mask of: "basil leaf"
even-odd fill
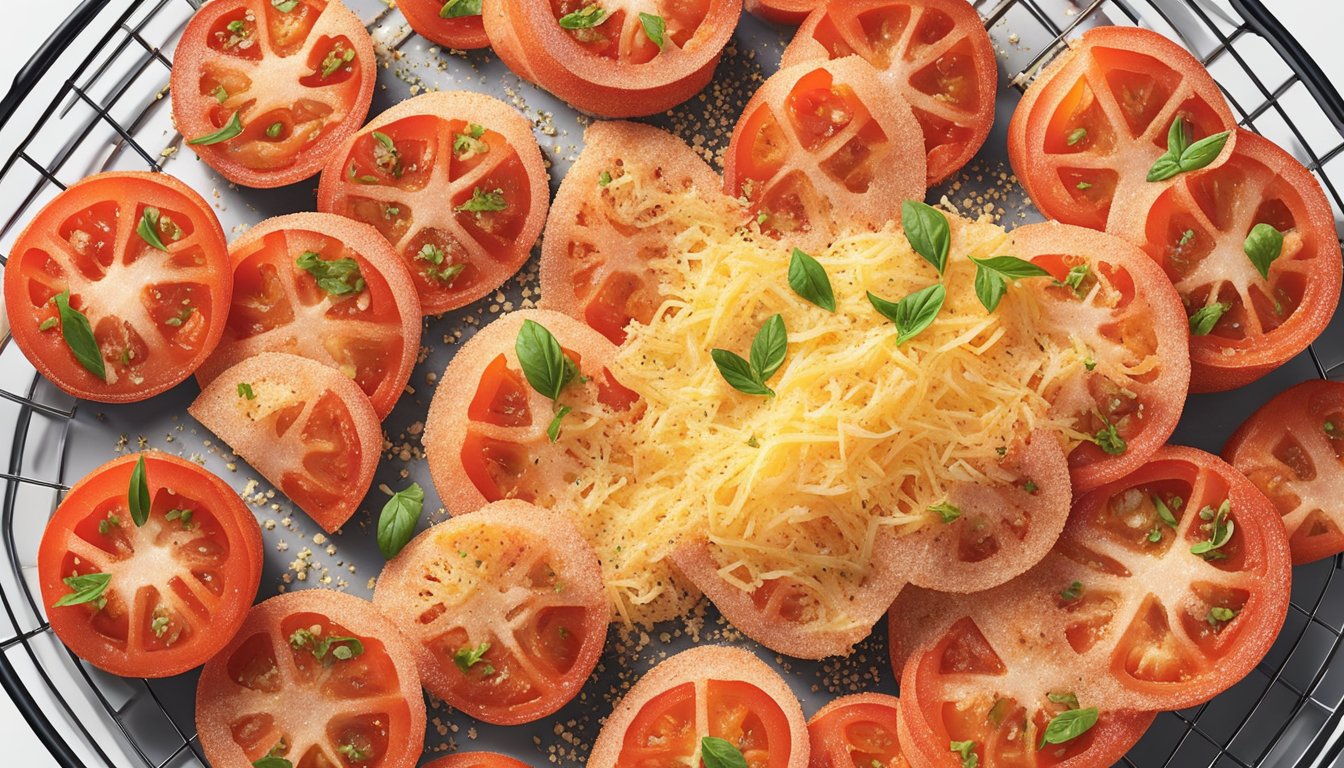
[[[711,350],[711,355],[721,375],[729,385],[741,392],[752,395],[775,396],[775,392],[758,379],[755,370],[749,362],[737,354],[727,350],[715,348]]]
[[[946,216],[936,209],[922,202],[911,200],[907,200],[902,203],[902,226],[913,249],[927,261],[935,267],[940,275],[944,272],[950,250],[950,232]]]
[[[483,191],[477,187],[473,192],[472,197],[453,210],[461,212],[492,212],[504,210],[507,206],[501,188],[493,191]]]
[[[287,759],[280,757],[271,755],[267,755],[257,760],[252,763],[253,768],[293,768],[292,763]]]
[[[103,358],[93,334],[90,322],[82,312],[71,307],[69,301],[70,295],[68,290],[54,296],[53,300],[57,307],[60,318],[63,338],[78,362],[87,370],[102,380],[106,381],[106,370]]]
[[[963,741],[950,741],[949,751],[958,755],[961,760],[962,768],[977,768],[979,765],[979,755],[974,752],[976,746],[976,742],[971,740]]]
[[[1258,223],[1251,229],[1244,242],[1244,251],[1263,279],[1268,279],[1268,274],[1271,264],[1280,257],[1282,252],[1283,236],[1275,227],[1265,223]]]
[[[412,538],[423,510],[424,494],[423,489],[414,481],[406,489],[396,492],[383,507],[378,521],[376,537],[379,550],[385,558],[390,560],[397,555]]]
[[[1072,602],[1081,598],[1084,592],[1084,584],[1080,581],[1075,580],[1071,582],[1069,586],[1060,591],[1060,597],[1067,602]]]
[[[1173,177],[1181,172],[1181,169],[1178,158],[1170,155],[1163,155],[1157,159],[1148,171],[1147,181],[1151,182],[1162,181]]]
[[[958,507],[945,501],[927,507],[927,511],[937,514],[943,523],[949,524],[960,518],[962,513]]]
[[[1169,153],[1178,158],[1188,149],[1188,142],[1183,118],[1176,117],[1169,128],[1167,149]]]
[[[278,11],[282,13],[289,13],[293,11],[298,4],[298,0],[271,0],[272,6]]]
[[[1201,169],[1212,163],[1222,151],[1230,134],[1229,130],[1220,133],[1211,135],[1192,144],[1181,153],[1180,163],[1182,172]]]
[[[701,738],[701,758],[705,768],[747,768],[747,763],[741,751],[730,742],[721,738],[710,736]]]
[[[1189,330],[1192,336],[1204,336],[1210,333],[1227,310],[1231,308],[1231,303],[1215,303],[1200,308],[1189,317]]]
[[[1063,705],[1070,710],[1075,710],[1081,708],[1076,694],[1071,693],[1048,693],[1047,697],[1051,702]]]
[[[1072,740],[1085,733],[1095,725],[1098,719],[1099,711],[1095,706],[1085,709],[1073,709],[1062,712],[1055,716],[1047,726],[1042,736],[1040,744],[1042,750],[1046,744],[1062,744]]]
[[[1006,281],[1032,277],[1051,276],[1048,271],[1030,262],[1011,256],[999,256],[986,259],[971,258],[977,266],[977,270],[974,285],[977,296],[987,311],[994,312],[1006,291]]]
[[[447,0],[442,6],[439,12],[439,18],[457,18],[471,16],[480,16],[482,12],[482,0]]]
[[[665,46],[665,21],[663,17],[657,15],[640,12],[639,19],[646,36],[652,42],[662,51]]]
[[[898,330],[897,345],[902,344],[914,337],[931,325],[944,304],[946,293],[945,287],[941,284],[936,284],[909,295],[897,302],[886,301],[870,292],[867,295],[874,308],[897,326]]]
[[[310,273],[315,279],[319,288],[334,296],[339,296],[362,292],[366,285],[357,262],[352,257],[344,257],[325,261],[316,252],[304,251],[295,262],[296,266]]]
[[[574,378],[577,372],[576,365],[566,356],[557,340],[545,327],[531,320],[525,320],[518,333],[515,344],[515,351],[526,378],[535,391],[552,400],[556,400],[565,386]]]
[[[458,649],[454,655],[454,664],[464,673],[468,672],[473,666],[482,661],[485,654],[491,647],[491,643],[487,642],[483,642],[476,646],[464,646]]]
[[[142,212],[142,216],[137,226],[136,233],[151,247],[167,253],[168,249],[163,243],[158,233],[159,225],[160,211],[154,207],[146,206]]]
[[[253,400],[257,398],[250,383],[244,382],[239,382],[237,385],[237,390],[238,396],[247,400]]]
[[[1127,441],[1120,435],[1116,425],[1105,421],[1105,426],[1095,434],[1094,441],[1107,455],[1123,455],[1127,450]]]
[[[788,269],[788,281],[791,288],[800,296],[811,303],[832,313],[836,311],[836,304],[831,283],[823,266],[814,258],[800,249],[794,247]]]
[[[768,319],[756,335],[750,349],[750,364],[756,373],[759,382],[764,383],[782,366],[787,354],[787,333],[781,314],[776,314]]]
[[[188,145],[211,145],[229,140],[241,134],[243,129],[239,112],[235,111],[225,125],[215,132],[188,140]]]
[[[147,481],[144,455],[142,452],[131,474],[128,495],[128,503],[131,516],[137,527],[141,527],[147,522],[151,507],[151,501]]]
[[[1147,175],[1147,181],[1154,182],[1170,179],[1180,173],[1201,169],[1212,163],[1222,151],[1230,134],[1226,131],[1208,136],[1188,145],[1184,119],[1178,116],[1173,122],[1169,130],[1167,152],[1156,160]]]
[[[54,603],[52,607],[62,607],[95,602],[100,609],[105,603],[104,594],[110,582],[111,574],[100,572],[70,576],[63,579],[64,583],[71,588],[72,592],[62,596]]]
[[[572,407],[562,405],[557,411],[554,417],[548,425],[546,432],[549,440],[553,443],[557,441],[560,435],[560,428],[563,418],[572,411]]]
[[[606,20],[610,14],[599,5],[593,4],[560,17],[558,23],[562,28],[571,30],[588,29],[598,26]]]

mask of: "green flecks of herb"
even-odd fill
[[[1046,696],[1051,702],[1065,706],[1069,710],[1078,710],[1080,706],[1077,696],[1073,692],[1059,693],[1049,692]]]
[[[1102,417],[1104,426],[1094,435],[1093,440],[1107,455],[1123,455],[1127,450],[1127,442],[1120,434],[1116,425]]]
[[[230,95],[226,89],[221,85],[217,85],[212,93],[217,103],[222,104],[227,101]]]
[[[1245,239],[1243,247],[1245,253],[1262,278],[1267,279],[1269,270],[1273,262],[1280,257],[1284,240],[1283,234],[1271,225],[1263,223],[1256,223]]]
[[[319,638],[306,628],[295,631],[290,637],[290,645],[297,650],[306,649],[325,666],[330,666],[336,661],[346,661],[362,655],[364,651],[363,642],[357,638],[348,636],[338,636]]]
[[[365,288],[366,284],[362,277],[358,263],[352,257],[344,257],[330,260],[322,259],[318,253],[306,250],[296,260],[295,265],[313,276],[319,288],[331,295],[338,296],[361,293]]]
[[[1163,181],[1182,173],[1204,168],[1213,162],[1222,151],[1230,135],[1229,131],[1213,134],[1191,144],[1189,143],[1183,118],[1177,116],[1169,129],[1167,152],[1156,160],[1146,176],[1149,182]]]
[[[1184,247],[1195,239],[1195,233],[1193,229],[1188,229],[1183,232],[1182,236],[1178,242],[1178,247]]]
[[[666,23],[662,16],[640,12],[638,17],[646,37],[658,47],[661,52],[665,47],[665,41]]]
[[[38,330],[44,332],[52,329],[59,324],[59,318],[55,317],[48,317],[38,324]]]
[[[1214,606],[1209,609],[1206,619],[1208,623],[1216,628],[1232,620],[1239,612],[1233,609],[1221,606]]]
[[[488,153],[490,149],[489,144],[481,139],[485,133],[485,128],[478,124],[472,123],[467,126],[466,132],[457,134],[454,138],[453,147],[454,153],[461,159],[468,159],[475,156]]]
[[[1071,131],[1066,138],[1066,142],[1068,146],[1075,146],[1088,136],[1088,132],[1086,128],[1078,127]]]
[[[701,739],[700,745],[701,759],[705,768],[747,768],[747,764],[744,756],[738,748],[730,742],[718,737],[706,736]]]
[[[279,137],[284,127],[282,122],[277,121],[269,125],[264,132],[268,138],[275,138]]]
[[[1023,488],[1025,492],[1031,493],[1035,493],[1038,489],[1037,485],[1034,481],[1029,479],[1023,484]]]
[[[1009,704],[1007,699],[1000,698],[996,698],[987,714],[987,721],[996,728],[1000,726],[1003,722],[1008,713]]]
[[[438,17],[447,19],[482,15],[482,0],[447,0],[441,7]]]
[[[787,354],[787,332],[782,316],[777,313],[768,319],[754,337],[747,360],[732,351],[716,348],[711,350],[711,355],[720,374],[730,386],[745,394],[774,397],[775,393],[765,382],[782,366]]]
[[[945,501],[927,507],[927,511],[938,515],[941,520],[944,524],[950,524],[959,518],[962,514],[960,508]]]
[[[348,176],[350,180],[360,184],[376,184],[380,181],[378,177],[370,174],[357,175],[357,165],[353,161],[348,170]]]
[[[234,35],[247,36],[247,30],[245,22],[241,20],[234,20],[227,23],[226,29]]]
[[[764,225],[769,219],[770,215],[766,210],[762,209],[756,214],[755,220],[758,226]]]
[[[337,746],[337,751],[346,756],[346,758],[352,762],[361,762],[367,760],[371,754],[353,743],[347,742]]]
[[[1098,720],[1099,711],[1095,706],[1085,709],[1072,709],[1059,713],[1052,719],[1043,732],[1039,748],[1044,749],[1046,744],[1063,744],[1080,736],[1092,728]]]
[[[423,511],[424,491],[417,483],[412,483],[405,489],[394,493],[384,506],[379,517],[376,535],[378,547],[385,558],[390,560],[398,554],[411,539]]]
[[[1329,438],[1336,438],[1340,436],[1340,431],[1333,421],[1326,420],[1323,425],[1323,430]]]
[[[1051,274],[1041,267],[1028,261],[1013,256],[999,256],[985,259],[970,257],[977,266],[974,287],[977,297],[988,312],[994,312],[1005,294],[1008,281],[1036,277],[1047,277]]]
[[[1172,511],[1166,502],[1157,494],[1153,494],[1151,499],[1160,522],[1173,529],[1177,528],[1178,523]]]
[[[1090,372],[1095,370],[1097,366],[1097,362],[1094,358],[1090,357],[1085,358],[1083,362],[1085,369]]]
[[[610,13],[597,4],[592,4],[584,7],[579,10],[569,13],[559,18],[558,23],[561,28],[571,30],[590,29],[600,25],[608,18]]]
[[[79,574],[64,578],[63,582],[73,591],[62,596],[54,603],[52,607],[61,607],[91,603],[99,610],[105,607],[107,601],[104,594],[110,582],[111,574],[107,573],[90,573],[88,574]]]
[[[494,212],[505,210],[507,206],[502,189],[497,189],[493,191],[485,191],[478,188],[474,188],[471,198],[456,207],[454,211],[475,213]]]
[[[1093,186],[1091,183],[1084,181],[1079,181],[1076,185],[1076,189],[1080,191],[1085,191],[1089,189]]]
[[[1060,595],[1063,600],[1067,602],[1073,602],[1079,600],[1082,596],[1084,592],[1084,584],[1080,581],[1072,581],[1065,589],[1061,590]]]
[[[800,297],[829,312],[835,312],[836,304],[831,283],[825,269],[815,258],[798,248],[793,248],[787,275],[789,285]]]
[[[112,529],[121,527],[121,521],[119,516],[109,513],[105,519],[99,521],[98,528],[98,532],[102,535],[108,535]]]
[[[288,746],[285,740],[281,739],[265,756],[252,763],[254,768],[293,768],[292,763],[281,755],[288,750]]]
[[[235,110],[224,126],[212,133],[190,139],[186,142],[190,145],[211,145],[227,141],[241,134],[243,130],[240,113]]]
[[[946,288],[941,284],[936,284],[911,294],[896,302],[887,301],[870,292],[867,293],[869,301],[877,311],[896,325],[898,330],[897,342],[898,346],[913,338],[930,326],[936,318],[946,299]]]
[[[454,662],[461,672],[468,673],[476,664],[481,662],[491,647],[491,642],[483,642],[475,646],[463,646],[454,653]]]
[[[137,527],[141,527],[147,522],[151,506],[150,492],[148,487],[146,465],[143,452],[139,456],[131,474],[128,492],[128,504],[131,517]]]
[[[447,258],[447,254],[438,246],[433,243],[426,243],[415,256],[417,260],[425,261],[428,265],[423,272],[425,276],[448,285],[466,268],[464,263],[450,263],[446,266],[442,266]]]
[[[600,187],[606,187],[612,183],[613,177],[609,171],[604,170],[600,173],[598,182]]]
[[[169,617],[165,615],[155,615],[151,621],[151,629],[156,638],[162,638],[167,631],[170,623]]]
[[[373,153],[375,165],[382,170],[395,178],[401,178],[404,171],[399,151],[394,142],[387,134],[374,130],[371,135],[375,142]]]
[[[193,511],[189,509],[171,509],[165,515],[165,520],[170,522],[179,520],[183,528],[188,530],[192,528]]]
[[[1053,284],[1070,288],[1076,296],[1081,296],[1083,285],[1091,273],[1089,265],[1085,264],[1079,264],[1070,268],[1063,281],[1057,280]]]
[[[343,44],[337,43],[326,55],[321,63],[320,75],[324,79],[330,76],[343,66],[353,61],[356,56],[354,48],[344,48]]]
[[[242,382],[237,383],[237,392],[239,397],[248,400],[253,400],[257,398],[250,383]]]
[[[747,444],[748,446],[754,448],[760,448],[760,443],[756,436],[753,435],[748,439]]]
[[[106,371],[104,362],[93,334],[90,322],[84,314],[70,306],[70,294],[68,290],[52,297],[59,314],[63,337],[75,358],[84,368],[102,380],[106,380]]]
[[[1195,543],[1190,549],[1191,553],[1198,555],[1207,560],[1225,559],[1227,555],[1219,550],[1227,544],[1235,530],[1235,523],[1230,518],[1230,500],[1225,499],[1215,511],[1210,505],[1205,507],[1198,513],[1205,522],[1200,528],[1208,534],[1208,539]]]
[[[949,751],[959,756],[961,761],[962,768],[978,768],[979,764],[979,755],[975,752],[976,746],[976,742],[971,740],[960,741],[950,740]]]
[[[557,410],[551,421],[549,423],[546,431],[549,441],[553,443],[557,441],[560,435],[560,430],[562,419],[572,411],[571,406],[562,405]]]
[[[941,274],[945,271],[950,249],[950,231],[946,215],[921,201],[907,200],[902,203],[902,226],[912,248]]]
[[[281,13],[290,13],[296,8],[299,3],[298,0],[271,0],[272,6]]]
[[[140,238],[151,247],[164,252],[169,251],[162,241],[159,234],[160,211],[156,207],[146,206],[143,210],[136,231]]]
[[[1230,303],[1216,302],[1202,307],[1191,314],[1188,321],[1189,325],[1189,331],[1192,336],[1206,336],[1212,331],[1222,317],[1231,307]]]

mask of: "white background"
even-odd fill
[[[1344,28],[1344,4],[1336,0],[1263,0],[1315,58],[1334,83],[1344,91],[1344,47],[1340,43],[1340,33]],[[50,33],[77,6],[77,0],[38,0],[22,3],[21,14],[0,25],[0,93],[7,92],[15,74]],[[7,764],[32,768],[45,768],[55,763],[30,732],[25,722],[9,700],[0,692],[0,740]]]

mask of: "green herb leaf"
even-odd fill
[[[610,13],[597,4],[592,4],[560,17],[558,21],[561,28],[571,30],[588,29],[598,26],[607,19]]]
[[[502,189],[497,189],[492,192],[488,191],[483,191],[479,188],[475,188],[471,198],[455,208],[454,211],[480,213],[502,211],[508,206],[504,198]]]
[[[1191,335],[1196,336],[1208,335],[1213,329],[1221,318],[1231,307],[1230,303],[1217,302],[1200,308],[1189,317],[1189,330]]]
[[[835,312],[836,304],[831,283],[823,266],[814,258],[800,249],[794,247],[788,269],[788,281],[792,289],[804,299],[829,312]]]
[[[1228,543],[1235,530],[1235,523],[1230,518],[1230,500],[1225,499],[1216,511],[1207,506],[1199,512],[1200,517],[1206,521],[1200,528],[1207,532],[1209,538],[1203,541],[1199,541],[1190,548],[1191,553],[1198,555],[1208,560],[1222,559],[1227,556],[1219,550]]]
[[[378,521],[376,535],[378,547],[384,558],[389,560],[396,556],[412,538],[423,510],[424,496],[423,490],[418,484],[413,482],[406,488],[393,494],[383,507]]]
[[[756,372],[748,361],[735,353],[727,350],[715,348],[711,350],[711,356],[721,375],[730,386],[745,394],[775,397],[774,391],[768,387],[757,377]]]
[[[482,15],[482,0],[448,0],[442,6],[439,12],[439,17],[447,19]]]
[[[1214,606],[1209,609],[1206,619],[1209,624],[1216,626],[1221,623],[1225,623],[1231,621],[1236,615],[1238,611],[1222,606]]]
[[[268,126],[264,131],[266,136],[270,138],[277,138],[283,130],[283,123],[277,121]]]
[[[154,207],[147,206],[143,209],[141,218],[137,226],[136,232],[145,242],[153,248],[167,253],[167,248],[159,236],[159,229],[160,211]]]
[[[470,123],[467,129],[467,133],[457,134],[454,139],[453,149],[455,154],[460,158],[465,159],[489,152],[489,144],[481,140],[485,132],[484,127],[478,124]]]
[[[1086,128],[1079,127],[1071,131],[1068,135],[1066,140],[1067,146],[1074,146],[1087,137],[1088,133]]]
[[[1251,230],[1244,242],[1244,251],[1261,276],[1267,280],[1271,264],[1281,256],[1283,242],[1283,235],[1273,226],[1263,223],[1257,223]]]
[[[352,257],[345,257],[329,260],[322,259],[318,253],[306,250],[296,261],[296,266],[310,273],[315,279],[319,288],[334,296],[338,296],[361,293],[364,289],[366,284],[362,277],[358,263]]]
[[[228,100],[230,95],[222,85],[217,85],[212,93],[217,102],[221,104]]]
[[[565,355],[559,343],[547,328],[531,320],[525,320],[518,333],[515,344],[515,351],[526,378],[534,390],[553,401],[557,400],[562,390],[577,374],[577,365]]]
[[[52,607],[62,607],[94,602],[100,610],[107,602],[103,596],[110,582],[111,574],[107,573],[90,573],[67,577],[62,580],[67,586],[71,588],[72,592],[62,596],[54,603]]]
[[[977,266],[974,287],[978,298],[987,311],[992,312],[996,309],[1006,291],[1007,281],[1035,277],[1048,277],[1050,273],[1037,265],[1019,258],[1010,256],[998,256],[985,259],[970,258]]]
[[[609,186],[613,179],[609,171],[603,170],[599,176],[599,186],[604,187]]]
[[[897,302],[889,302],[868,291],[867,295],[870,302],[878,312],[894,323],[898,329],[897,345],[899,345],[911,339],[930,326],[943,306],[946,296],[946,288],[941,284],[936,284],[909,295]]]
[[[1072,740],[1085,733],[1095,725],[1098,719],[1099,711],[1095,706],[1085,709],[1073,709],[1059,713],[1050,722],[1042,735],[1040,746],[1043,750],[1046,744],[1062,744]]]
[[[1159,495],[1154,494],[1151,498],[1160,521],[1174,530],[1178,524],[1176,519],[1172,511]]]
[[[946,215],[921,201],[907,200],[902,203],[902,226],[913,249],[934,267],[941,275],[945,270],[950,250],[950,232]]]
[[[1230,134],[1226,131],[1208,136],[1191,144],[1187,144],[1186,130],[1183,118],[1177,117],[1169,128],[1167,153],[1158,158],[1148,172],[1147,177],[1148,182],[1164,181],[1181,173],[1201,169],[1212,163],[1222,151]]]
[[[747,764],[744,756],[740,750],[730,742],[718,737],[706,736],[701,739],[700,747],[701,759],[705,768],[747,768]]]
[[[454,662],[461,672],[466,673],[473,667],[480,662],[491,647],[490,642],[483,642],[476,646],[464,646],[458,649],[454,655]]]
[[[1077,696],[1073,692],[1065,693],[1052,693],[1047,693],[1047,697],[1051,702],[1063,705],[1070,710],[1078,710],[1080,706]]]
[[[287,749],[286,742],[282,739],[269,751],[267,755],[251,763],[256,768],[293,768],[292,763],[287,759],[280,756],[281,752]]]
[[[666,27],[664,18],[661,16],[640,12],[639,19],[646,36],[652,42],[662,51],[665,46],[665,29]]]
[[[187,140],[188,145],[212,145],[229,140],[241,134],[243,130],[239,112],[235,111],[223,127],[212,133]]]
[[[572,411],[572,407],[564,405],[560,406],[552,420],[548,425],[546,432],[549,440],[553,443],[557,441],[560,435],[560,428],[563,418]]]
[[[59,313],[63,337],[75,358],[84,368],[102,380],[106,380],[106,371],[103,359],[93,334],[90,322],[84,314],[69,305],[70,294],[68,290],[53,297]]]
[[[979,755],[974,751],[976,747],[976,742],[969,740],[964,741],[951,741],[949,751],[958,755],[961,760],[962,768],[977,768],[979,765]]]
[[[944,524],[950,524],[959,518],[962,514],[959,508],[946,501],[937,504],[928,506],[927,511],[937,514]]]
[[[1078,581],[1074,581],[1064,589],[1060,593],[1061,598],[1068,602],[1072,602],[1080,599],[1084,592],[1084,586],[1082,582]]]
[[[128,501],[130,514],[137,527],[141,527],[147,522],[151,507],[151,502],[146,473],[146,465],[143,452],[138,458],[137,462],[131,474],[128,495]]]
[[[293,11],[298,4],[298,0],[271,0],[272,6],[281,13],[289,13]]]
[[[1070,268],[1070,269],[1063,281],[1055,281],[1056,284],[1068,287],[1073,291],[1075,295],[1081,295],[1082,286],[1084,282],[1090,274],[1090,267],[1086,264],[1079,264]]]
[[[241,382],[237,384],[237,391],[239,396],[248,400],[253,400],[257,398],[250,383]]]
[[[750,364],[757,374],[759,381],[763,383],[774,375],[782,365],[787,355],[787,332],[781,314],[775,314],[768,319],[757,333],[750,348]]]

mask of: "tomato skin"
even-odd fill
[[[228,0],[203,6],[187,24],[175,52],[171,80],[174,123],[186,139],[205,136],[221,129],[236,110],[264,110],[260,115],[240,114],[245,129],[240,137],[213,144],[186,144],[206,163],[231,182],[255,188],[276,188],[314,176],[342,143],[367,117],[375,85],[376,61],[372,40],[359,18],[338,0],[307,0],[289,14],[280,13],[268,0]],[[319,86],[337,90],[336,104],[312,98],[340,116],[333,126],[329,114],[321,116],[320,135],[315,141],[297,141],[292,124],[278,137],[270,137],[262,126],[249,125],[248,119],[277,117],[282,124],[306,115],[305,90]],[[249,46],[248,56],[225,53],[213,48],[228,19],[241,20],[246,13],[266,24],[251,23],[255,42]],[[314,47],[336,39],[356,52],[354,61],[331,76],[332,84],[311,81],[322,68],[324,52]],[[218,101],[210,84],[237,77],[257,88],[231,94],[223,103]],[[306,38],[297,47],[275,34],[291,23],[306,29]],[[262,97],[285,99],[273,108]]]
[[[142,401],[169,389],[186,379],[213,351],[223,331],[223,315],[233,288],[223,231],[210,205],[186,184],[164,173],[108,172],[84,178],[56,196],[27,225],[14,244],[4,276],[4,299],[11,332],[20,349],[40,373],[69,395],[98,402],[122,403]],[[88,315],[111,381],[101,380],[75,360],[57,325],[44,333],[39,325],[58,314],[48,300],[63,290],[70,290],[72,306]],[[145,308],[141,319],[111,315],[105,300],[118,295],[98,286],[106,278],[112,288],[133,289],[137,281],[146,295],[152,286],[187,285],[194,310],[182,323],[177,306],[149,302],[150,296],[120,304]],[[185,218],[177,224],[187,232],[179,244],[164,240],[172,252],[161,257],[134,231],[145,207],[155,207]],[[135,268],[139,259],[164,259],[153,272]],[[132,340],[126,342],[117,319],[130,324]],[[174,283],[170,280],[178,271],[197,274]],[[67,267],[48,254],[58,250]],[[112,242],[93,239],[108,234]]]
[[[859,693],[834,699],[816,712],[808,722],[811,755],[809,768],[911,768],[901,753],[897,726],[899,703],[897,697],[874,693]]]
[[[232,488],[197,464],[160,452],[124,455],[95,469],[72,487],[48,523],[39,547],[37,565],[43,601],[52,630],[76,655],[104,671],[126,677],[169,677],[201,665],[230,641],[242,623],[259,587],[263,557],[260,527]],[[174,649],[171,643],[128,653],[126,641],[115,641],[92,625],[101,615],[119,622],[129,606],[118,588],[118,576],[135,568],[134,554],[128,561],[118,543],[133,538],[142,546],[128,511],[127,495],[133,470],[142,455],[146,465],[145,476],[153,503],[148,524],[163,531],[174,527],[163,517],[175,504],[190,501],[200,531],[211,538],[199,546],[226,546],[223,560],[211,574],[225,580],[218,593],[219,602],[207,619],[196,614],[184,642]],[[71,552],[67,541],[78,536],[83,550],[110,556],[110,552],[92,540],[108,538],[108,545],[121,554],[109,567],[81,568],[81,574],[95,570],[114,574],[103,596],[109,598],[108,607],[98,612],[88,604],[54,607],[54,603],[72,590],[63,581]],[[127,620],[146,632],[151,623],[145,605],[133,606]],[[140,574],[146,585],[167,587],[175,574]],[[112,534],[102,534],[97,525],[115,515],[120,524],[106,527]],[[174,623],[184,614],[181,610],[165,615]],[[161,563],[154,554],[146,565],[153,567]],[[156,582],[146,575],[162,576]]]
[[[803,22],[810,13],[825,5],[824,0],[745,0],[745,7],[746,11],[769,21],[781,24],[797,25]]]
[[[505,755],[489,752],[460,752],[443,757],[426,764],[423,768],[530,768],[527,764]]]
[[[439,13],[444,3],[439,0],[401,0],[397,5],[413,29],[418,33],[433,42],[453,49],[468,50],[484,48],[490,44],[485,32],[481,16],[469,16],[445,19],[440,17]]]

